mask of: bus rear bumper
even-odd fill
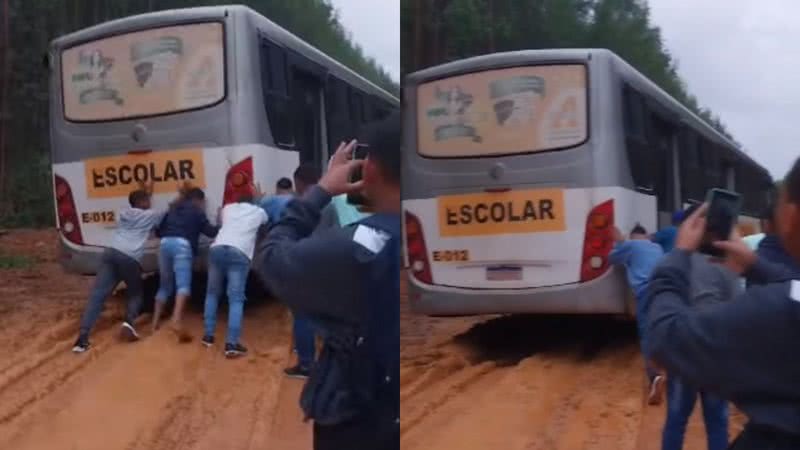
[[[481,290],[422,285],[409,275],[409,299],[412,311],[416,313],[434,316],[456,316],[490,314],[529,313],[552,314],[622,314],[629,311],[628,304],[630,293],[622,270],[614,269],[597,279],[584,283],[518,290]]]
[[[98,272],[105,247],[93,246],[77,245],[68,241],[62,236],[60,236],[59,262],[66,272],[83,275],[94,275]],[[158,253],[156,249],[146,249],[142,258],[141,265],[143,273],[153,273],[158,272]],[[199,256],[194,258],[193,264],[195,271],[205,271],[207,262],[207,245],[201,245],[199,249]]]

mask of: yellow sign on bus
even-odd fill
[[[562,231],[566,228],[563,190],[557,189],[538,189],[490,193],[444,196],[438,198],[439,231],[441,237],[458,237],[503,234]]]
[[[154,193],[172,192],[185,182],[190,182],[193,186],[205,188],[205,179],[202,149],[190,149],[188,150],[162,151],[140,154],[132,154],[85,160],[85,169],[86,190],[88,198],[103,198],[124,197],[137,188],[140,183],[153,183]]]

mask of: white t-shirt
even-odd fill
[[[260,226],[267,223],[268,219],[267,215],[263,209],[257,206],[247,203],[233,203],[224,207],[221,213],[222,225],[211,247],[222,245],[227,245],[238,249],[244,253],[248,258],[252,260],[257,232]]]

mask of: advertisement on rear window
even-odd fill
[[[473,73],[422,84],[417,90],[418,151],[421,155],[431,157],[464,157],[514,154],[548,150],[573,146],[584,142],[587,137],[587,107],[586,70],[583,65],[556,65],[511,68]]]
[[[223,25],[219,23],[205,23],[154,29],[121,35],[84,44],[63,51],[61,59],[64,108],[66,119],[76,121],[111,120],[168,113],[208,106],[222,100],[225,90],[224,77]]]

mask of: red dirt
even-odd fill
[[[0,348],[8,350],[0,362],[0,448],[20,450],[103,450],[252,449],[277,448],[290,450],[310,448],[310,426],[302,422],[297,400],[301,382],[284,378],[281,370],[289,363],[290,320],[287,310],[276,302],[250,302],[246,309],[243,340],[250,350],[249,356],[238,360],[225,360],[218,345],[208,350],[196,342],[179,345],[166,328],[133,344],[119,342],[116,337],[124,303],[118,298],[110,299],[92,336],[93,348],[86,354],[74,355],[70,351],[92,279],[65,274],[55,261],[55,234],[51,231],[13,231],[0,238],[0,249],[7,254],[36,256],[36,264],[26,269],[0,270]],[[187,325],[190,330],[202,330],[201,312],[196,308],[188,314]],[[223,336],[225,319],[223,315],[217,335]]]

